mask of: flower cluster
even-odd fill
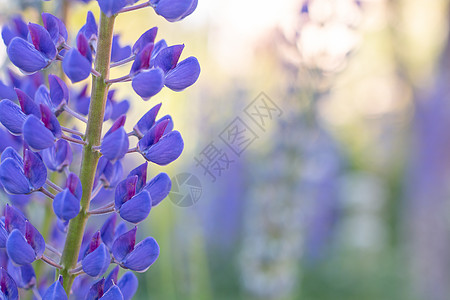
[[[131,82],[133,89],[142,99],[147,100],[159,93],[165,86],[174,91],[181,91],[195,83],[200,75],[200,66],[195,56],[180,60],[185,45],[168,45],[164,39],[157,39],[157,27],[149,29],[132,45],[121,46],[119,35],[113,35],[112,26],[117,15],[152,6],[156,13],[171,22],[179,21],[192,13],[198,4],[196,0],[153,0],[138,4],[133,0],[98,0],[101,16],[99,20],[89,11],[86,20],[74,39],[70,39],[64,21],[49,13],[42,13],[42,24],[26,23],[18,15],[2,28],[2,35],[10,61],[25,75],[21,76],[8,69],[7,82],[0,81],[0,175],[0,191],[9,201],[0,220],[0,299],[17,300],[21,294],[31,289],[37,298],[52,299],[131,299],[137,290],[138,280],[132,271],[145,272],[158,258],[160,250],[155,238],[147,237],[137,242],[138,224],[147,218],[152,208],[158,205],[170,192],[171,180],[165,172],[147,180],[148,162],[163,166],[175,161],[182,154],[184,142],[170,115],[158,117],[161,103],[155,105],[137,121],[129,133],[125,128],[130,101],[118,99],[112,85],[121,82]],[[39,224],[39,218],[26,212],[30,201],[38,201],[51,209],[41,218],[41,223],[55,223],[40,232],[32,223]],[[122,161],[128,153],[140,153],[144,161],[125,176]],[[109,79],[109,69],[130,63],[130,71],[120,78]],[[99,227],[85,227],[88,217],[111,214]],[[53,272],[46,272],[33,263],[40,260],[55,268],[58,275],[57,281],[49,280],[44,276],[55,277]],[[83,81],[92,75],[92,85],[85,84],[79,91],[66,82],[65,76],[73,83]],[[63,73],[57,75],[41,72],[53,64],[61,64]],[[119,278],[119,268],[130,270]],[[102,135],[102,127],[109,122],[109,129]],[[107,66],[100,67],[102,61],[108,62]],[[79,124],[87,130],[78,131]],[[107,273],[112,263],[117,265]]]

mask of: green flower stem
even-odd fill
[[[102,128],[107,95],[109,86],[106,82],[109,77],[110,59],[114,24],[115,16],[108,17],[102,12],[100,18],[97,52],[95,60],[95,69],[102,75],[98,77],[92,76],[92,89],[88,120],[85,136],[85,140],[87,143],[83,148],[83,156],[80,173],[80,178],[83,189],[83,193],[81,201],[81,211],[75,218],[70,221],[65,245],[60,263],[64,268],[59,272],[63,277],[64,281],[63,285],[68,295],[69,293],[75,276],[68,271],[76,266],[78,257],[87,220],[91,194],[93,187],[94,177],[100,155],[93,147],[100,145]]]

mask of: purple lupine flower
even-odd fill
[[[33,261],[42,257],[45,249],[45,243],[44,239],[37,229],[28,221],[22,213],[12,206],[7,205],[5,211],[5,224],[4,222],[5,229],[9,234],[6,243],[6,248],[8,256],[15,265],[24,265],[32,263]]]
[[[163,17],[170,22],[174,22],[179,21],[183,19],[193,13],[196,8],[198,4],[198,0],[150,0],[150,2],[154,8],[155,12]]]
[[[7,52],[11,62],[24,72],[27,73],[33,73],[48,67],[56,57],[57,53],[56,47],[49,33],[45,28],[38,24],[30,23],[28,26],[29,34],[31,42],[28,41],[20,37],[14,37],[10,42],[7,48]]]
[[[80,180],[74,173],[69,173],[66,183],[66,188],[61,192],[56,195],[53,201],[53,207],[54,211],[58,218],[65,221],[72,219],[77,216],[80,210],[80,202],[82,195],[82,188]]]
[[[104,243],[101,242],[100,231],[97,231],[92,238],[84,254],[83,258],[81,262],[83,271],[90,276],[95,277],[100,276],[105,273],[108,268],[110,264],[110,255]]]
[[[41,103],[39,106],[41,114],[41,119],[32,114],[28,116],[23,124],[23,128],[22,128],[24,140],[26,141],[30,148],[36,151],[42,150],[53,146],[56,140],[62,136],[62,131],[59,122],[56,117],[48,106]]]
[[[0,268],[0,295],[1,299],[10,300],[18,300],[19,296],[17,286],[14,280],[13,279],[4,268]]]
[[[7,193],[12,194],[27,194],[37,190],[43,186],[47,177],[47,170],[39,154],[33,152],[25,148],[23,160],[14,148],[8,147],[3,152],[1,156],[0,173],[0,181]]]
[[[95,187],[101,180],[101,184],[106,188],[114,188],[118,183],[121,179],[123,174],[123,168],[121,162],[117,160],[114,164],[105,157],[100,157],[95,176],[94,183]]]
[[[129,147],[129,141],[127,133],[123,127],[127,116],[123,115],[117,119],[103,138],[101,146],[101,151],[103,155],[107,158],[112,161],[123,158],[127,152]]]
[[[16,37],[22,38],[23,39],[27,39],[28,33],[29,33],[27,25],[22,19],[20,15],[12,18],[8,24],[2,27],[2,31],[1,34],[5,45],[8,46],[12,39]]]
[[[184,143],[180,133],[177,131],[171,131],[166,134],[166,129],[170,122],[170,119],[165,119],[160,122],[155,124],[139,141],[137,147],[138,152],[142,154],[146,160],[153,162],[159,165],[166,165],[177,159],[181,154],[184,147]]]
[[[129,269],[138,272],[144,272],[155,262],[159,255],[160,250],[158,244],[152,237],[148,237],[140,242],[136,246],[136,233],[137,229],[135,226],[134,228],[118,237],[115,241],[112,247],[112,254],[122,268]]]
[[[48,32],[56,48],[60,48],[60,46],[64,44],[68,38],[68,33],[66,28],[63,22],[58,18],[48,13],[42,13],[42,20],[45,28]]]
[[[64,289],[62,285],[62,276],[60,276],[58,280],[57,280],[47,289],[42,298],[42,300],[64,300],[68,299],[68,298]]]
[[[146,181],[147,175],[147,162],[146,162],[130,172],[127,178],[118,184],[115,191],[115,208],[123,219],[132,223],[138,223],[144,220],[148,215],[152,207],[157,205],[169,194],[171,187],[171,182],[169,176],[163,172],[159,174],[147,183]]]
[[[73,48],[66,53],[62,64],[64,72],[74,84],[85,79],[90,75],[92,67],[92,54],[88,38],[83,34],[79,33],[77,37],[77,48]]]
[[[108,284],[107,282],[108,288],[107,290],[105,282],[106,281],[103,277],[102,279],[93,284],[90,289],[85,299],[88,300],[122,300],[124,299],[121,291],[119,287],[112,282],[112,279]]]
[[[136,276],[131,272],[127,272],[123,274],[119,281],[118,279],[119,267],[120,266],[116,266],[109,274],[106,278],[104,288],[105,290],[109,290],[109,289],[113,284],[118,286],[121,291],[124,300],[131,300],[137,290],[138,286],[138,281]]]
[[[52,147],[45,149],[41,151],[41,155],[46,166],[49,170],[54,171],[61,172],[72,163],[73,156],[71,148],[69,144],[70,143],[65,140],[60,139]]]

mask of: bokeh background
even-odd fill
[[[180,93],[165,90],[147,102],[135,96],[127,83],[116,86],[118,97],[130,99],[133,105],[128,120],[135,120],[156,104],[162,102],[162,115],[170,112],[187,145],[180,159],[167,167],[150,166],[150,175],[165,171],[176,179],[173,194],[151,212],[149,219],[140,226],[141,234],[154,236],[161,246],[161,257],[145,274],[139,274],[140,286],[136,299],[173,300],[245,299],[278,300],[302,299],[311,300],[448,299],[450,292],[450,79],[449,1],[444,0],[279,0],[240,0],[216,1],[200,0],[197,11],[182,22],[168,23],[149,9],[117,17],[116,28],[123,44],[132,44],[148,27],[159,26],[158,38],[166,38],[169,44],[186,44],[182,58],[195,55],[203,70],[197,84]],[[58,2],[0,0],[0,17],[3,24],[14,14],[22,13],[26,20],[39,22],[39,10],[57,11]],[[66,17],[72,38],[84,22],[87,9],[98,15],[99,10],[95,1],[87,6],[74,0]],[[245,147],[237,156],[224,140],[236,119],[245,125],[252,140],[242,140]],[[230,160],[220,170],[212,163],[209,173],[197,162],[214,148]],[[5,68],[9,66],[2,43],[0,47],[0,60]],[[124,166],[129,170],[142,158],[136,154]],[[112,77],[121,76],[127,67],[114,71]],[[259,107],[259,115],[248,113]]]

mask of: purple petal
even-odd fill
[[[131,300],[135,293],[136,293],[138,286],[138,280],[136,276],[131,272],[126,272],[121,278],[118,282],[117,285],[120,289],[122,293],[123,297],[124,300]]]
[[[42,121],[46,128],[49,129],[56,138],[61,138],[62,132],[61,127],[58,120],[54,114],[49,107],[44,104],[40,104],[41,118]]]
[[[25,121],[23,125],[23,133],[24,139],[27,143],[32,149],[37,151],[45,149],[54,145],[55,137],[51,131],[45,127],[45,126],[37,117],[33,115],[29,115]]]
[[[20,37],[24,39],[26,39],[28,35],[28,29],[27,25],[22,19],[20,15],[13,17],[9,24],[5,26],[3,26],[2,31],[2,37],[5,44],[7,46],[14,37]]]
[[[120,36],[118,35],[114,35],[112,43],[111,58],[111,62],[117,62],[127,58],[131,55],[131,47],[129,46],[121,47],[120,43],[119,42]]]
[[[9,146],[2,152],[1,157],[1,162],[2,162],[7,158],[11,158],[18,162],[20,164],[18,165],[23,165],[23,160],[21,156],[19,155],[15,149]]]
[[[127,152],[129,147],[129,141],[128,136],[124,128],[120,126],[120,128],[107,136],[103,140],[101,146],[101,153],[107,158],[112,161],[123,158]]]
[[[142,164],[131,171],[130,172],[128,176],[128,177],[136,175],[137,177],[138,175],[138,180],[136,184],[136,191],[141,191],[143,186],[145,185],[147,176],[147,169],[148,163],[146,162],[143,164]]]
[[[153,96],[157,94],[161,90],[164,85],[164,74],[162,70],[158,68],[142,72],[136,75],[132,80],[132,86],[135,92],[144,99],[148,99]]]
[[[76,217],[80,210],[80,200],[73,195],[67,187],[61,192],[57,194],[53,201],[53,208],[56,215],[61,219],[67,221],[72,219]]]
[[[6,246],[7,252],[9,257],[15,265],[23,265],[32,263],[36,258],[36,254],[33,248],[28,244],[26,239],[22,233],[18,229],[14,229],[10,234],[7,241]]]
[[[17,100],[17,96],[14,90],[14,87],[4,84],[0,79],[0,99],[4,99]]]
[[[6,226],[4,222],[4,217],[0,218],[0,248],[5,248],[6,246],[6,241],[8,237],[8,233],[6,229]]]
[[[71,148],[69,142],[61,139],[56,142],[53,146],[47,149],[42,150],[41,153],[43,160],[45,164],[50,170],[55,171],[61,172],[65,167],[70,165],[72,161],[73,156]]]
[[[90,289],[87,295],[86,296],[85,300],[97,300],[103,295],[104,291],[105,278],[103,278],[93,284]]]
[[[145,272],[157,259],[159,255],[160,250],[158,245],[154,238],[148,237],[136,245],[134,250],[129,254],[125,258],[122,262],[121,265],[126,268],[130,269],[137,272]]]
[[[175,68],[171,70],[166,74],[165,83],[166,86],[174,91],[181,91],[186,88],[194,84],[197,80],[200,74],[200,66],[197,59],[194,57],[190,57],[178,63],[178,64]]]
[[[184,48],[184,45],[176,45],[168,47],[167,47],[161,50],[155,58],[154,64],[155,66],[160,68],[166,73],[170,70],[176,67],[177,64],[180,56]]]
[[[155,12],[163,17],[170,22],[178,21],[182,19],[194,11],[195,0],[160,0],[156,5]]]
[[[66,41],[68,37],[68,33],[66,28],[63,22],[58,18],[48,13],[42,13],[42,18],[44,26],[50,35],[53,42],[56,47],[57,45],[57,47]]]
[[[26,93],[19,89],[14,89],[16,93],[22,111],[27,115],[28,115],[32,114],[39,118],[41,118],[41,114],[39,106],[29,97]]]
[[[14,229],[19,229],[17,230],[21,231],[24,235],[26,231],[26,221],[27,221],[23,213],[13,206],[11,206],[7,204],[5,210],[5,225],[6,229],[10,232]]]
[[[8,297],[4,299],[7,300],[18,300],[19,296],[17,286],[13,279],[11,277],[6,271],[5,269],[1,268],[0,269],[0,290],[2,294],[7,296]]]
[[[38,154],[26,149],[24,153],[24,160],[23,158],[24,163],[23,168],[25,176],[28,178],[29,182],[34,189],[38,189],[43,186],[47,178],[47,170],[42,160]]]
[[[96,23],[95,17],[91,11],[88,11],[86,19],[86,24],[80,29],[80,33],[81,33],[86,37],[89,42],[96,40],[97,40],[98,34],[98,27]]]
[[[119,287],[115,285],[114,285],[98,300],[123,300],[123,298],[122,293]]]
[[[155,38],[157,34],[158,29],[157,27],[153,27],[145,32],[146,33],[142,34],[133,46],[132,51],[134,54],[138,54],[144,47],[151,43],[154,43]]]
[[[36,283],[36,276],[33,268],[31,264],[28,264],[20,266],[15,266],[10,259],[8,262],[7,268],[10,275],[16,283],[19,288],[28,289],[32,288]]]
[[[41,85],[40,85],[36,92],[34,96],[34,102],[38,105],[43,104],[49,107],[53,107],[53,104],[51,100],[50,93],[47,87],[43,84]]]
[[[117,13],[124,7],[128,4],[126,0],[98,0],[98,3],[102,12],[106,14],[109,17]]]
[[[62,285],[59,280],[56,280],[46,291],[42,298],[42,300],[64,300],[68,299],[68,298],[64,289]]]
[[[161,138],[157,143],[149,148],[145,149],[140,149],[140,151],[144,157],[148,160],[153,162],[159,165],[166,165],[177,159],[181,154],[184,147],[184,143],[180,133],[177,131],[172,131],[166,135]]]
[[[153,43],[149,43],[137,54],[135,59],[130,70],[130,75],[134,75],[140,72],[149,68],[150,66],[150,60],[154,46],[154,44]]]
[[[137,227],[134,227],[134,228],[127,232],[119,236],[114,242],[112,248],[112,253],[115,259],[119,261],[121,261],[130,253],[134,250],[135,243],[136,241],[136,237]]]
[[[49,84],[50,90],[50,96],[54,107],[57,108],[61,105],[63,104],[67,104],[69,100],[69,91],[67,86],[62,79],[55,75],[51,74],[48,77]]]
[[[25,120],[27,116],[21,111],[20,107],[8,99],[5,99],[0,102],[0,121],[5,127],[9,132],[15,135],[18,135],[22,133],[22,127]]]
[[[48,31],[42,26],[38,24],[30,23],[28,26],[30,38],[35,48],[45,56],[49,61],[53,60],[56,56],[57,50]]]
[[[91,47],[87,38],[82,34],[78,34],[77,37],[77,48],[80,54],[86,58],[91,64],[92,62],[92,54]]]
[[[110,250],[112,246],[114,241],[115,234],[115,230],[117,218],[117,215],[114,213],[106,220],[102,226],[100,231],[101,233],[101,239]]]
[[[104,290],[108,290],[110,288],[114,285],[116,285],[118,281],[118,277],[119,271],[120,270],[119,266],[115,266],[117,267],[113,268],[106,278],[104,288]]]
[[[162,104],[163,103],[159,103],[148,111],[137,123],[134,127],[133,130],[141,137],[154,125],[156,117],[159,111]]]
[[[118,211],[123,204],[134,196],[136,191],[136,185],[138,180],[138,176],[130,176],[125,179],[118,184],[115,190],[115,207]]]
[[[92,65],[90,61],[85,57],[76,49],[72,48],[74,49],[69,50],[64,57],[63,64],[62,62],[63,69],[65,73],[73,83],[81,81],[89,77],[91,71]]]
[[[82,198],[82,187],[81,182],[79,178],[76,174],[72,173],[70,173],[67,178],[66,182],[66,186],[73,195],[79,200]]]
[[[105,137],[114,132],[125,125],[126,119],[126,115],[121,115],[113,124],[105,135],[104,137]]]
[[[124,100],[118,103],[116,102],[115,101],[112,105],[112,110],[110,118],[113,120],[117,120],[120,116],[125,114],[128,112],[130,105],[129,101],[128,100]]]
[[[110,256],[108,250],[104,244],[100,244],[100,246],[92,252],[87,255],[82,261],[82,267],[84,272],[90,276],[95,277],[99,276],[104,274],[108,268],[110,264]]]
[[[39,258],[42,256],[45,250],[45,241],[43,237],[40,233],[30,222],[26,221],[25,222],[25,237],[29,245],[33,248],[35,252],[35,256]]]
[[[28,180],[23,172],[22,166],[15,160],[11,158],[6,158],[0,165],[0,181],[4,188],[7,193],[12,194],[26,194],[31,193],[32,189]]]
[[[164,121],[159,122],[150,128],[150,130],[139,140],[138,144],[138,148],[141,149],[146,149],[152,146],[158,142],[164,134],[166,128],[169,122],[168,120],[164,120]]]
[[[147,217],[150,212],[152,205],[152,201],[149,193],[144,190],[126,202],[122,205],[119,212],[121,217],[125,220],[132,223],[136,224],[142,221]]]
[[[165,135],[173,130],[174,126],[172,118],[170,115],[166,115],[160,118],[160,119],[156,121],[154,126],[166,121],[167,119],[167,124],[165,129],[163,135]]]
[[[156,176],[145,186],[145,191],[146,189],[149,193],[151,197],[152,202],[152,206],[155,206],[159,204],[163,199],[167,197],[171,189],[172,184],[170,179],[168,175],[165,173],[161,173]]]

